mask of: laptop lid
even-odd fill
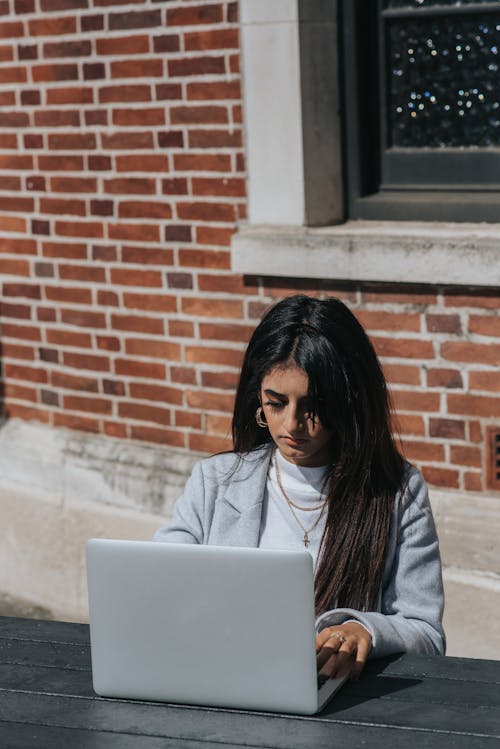
[[[87,545],[87,564],[93,685],[99,695],[225,707],[311,714],[319,710],[315,650],[313,578],[312,559],[306,551],[286,551],[98,539],[91,539]]]

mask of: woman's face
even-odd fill
[[[295,464],[309,467],[325,465],[331,461],[331,434],[322,426],[317,417],[313,421],[309,414],[311,409],[308,394],[308,377],[304,370],[293,364],[291,365],[276,365],[263,379],[261,385],[261,403],[270,434],[283,458]]]

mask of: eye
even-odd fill
[[[285,405],[286,404],[280,401],[273,401],[269,400],[264,403],[264,405],[269,407],[272,409],[277,410],[281,410]]]

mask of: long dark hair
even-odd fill
[[[232,425],[234,451],[240,455],[272,441],[269,431],[256,423],[255,413],[260,404],[260,390],[262,379],[274,366],[294,363],[307,374],[312,415],[332,434],[332,452],[326,478],[327,512],[325,528],[321,542],[315,581],[316,607],[318,614],[334,605],[368,610],[375,609],[382,579],[395,494],[402,481],[404,464],[391,431],[389,394],[381,367],[372,345],[363,328],[344,303],[334,298],[318,300],[301,294],[284,299],[269,310],[253,333],[245,354],[236,396]]]

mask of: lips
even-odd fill
[[[294,447],[300,447],[304,445],[307,441],[306,439],[294,438],[289,437],[284,435],[283,439],[289,446]]]

